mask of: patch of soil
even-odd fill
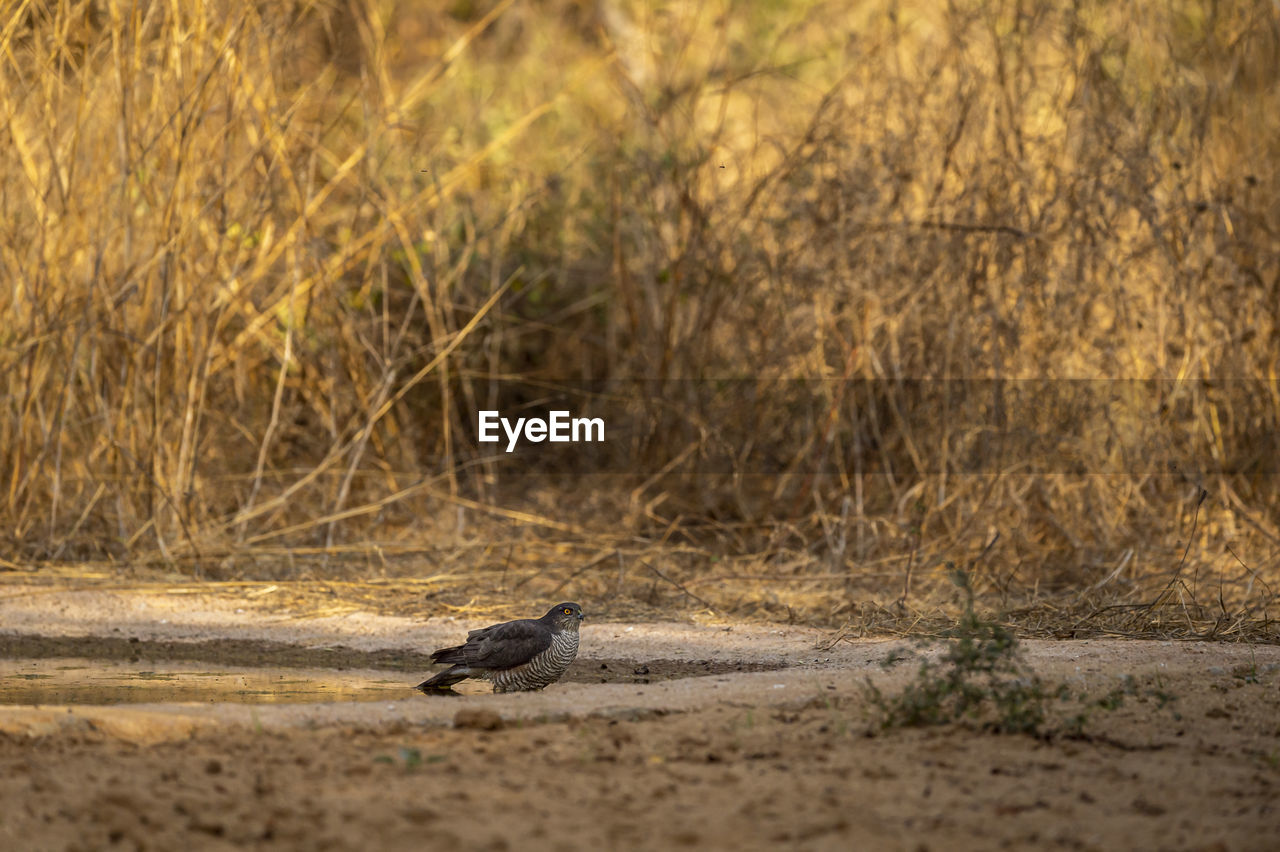
[[[579,659],[572,664],[562,679],[567,682],[590,683],[647,683],[684,678],[745,672],[757,672],[778,670],[785,667],[778,664],[748,661],[688,660],[657,659],[635,660],[589,660]]]
[[[145,661],[196,662],[251,668],[371,669],[426,674],[438,668],[425,653],[396,649],[364,651],[343,646],[313,647],[264,640],[220,639],[197,641],[148,640],[136,637],[48,636],[26,635],[0,635],[0,657],[19,659],[74,658],[141,663]],[[565,674],[562,682],[593,683],[647,683],[698,676],[775,670],[783,666],[768,662],[652,659],[578,659]]]
[[[567,682],[539,693],[475,694],[444,702],[405,690],[405,699],[353,704],[0,708],[14,734],[0,732],[0,849],[513,849],[947,849],[1274,849],[1280,821],[1280,648],[1259,645],[1102,640],[1025,642],[1028,665],[1051,687],[1063,686],[1049,729],[1039,737],[993,735],[972,724],[879,732],[867,694],[867,680],[890,692],[914,678],[916,667],[880,665],[905,644],[868,642],[800,628],[596,622]],[[201,662],[246,667],[376,668],[404,672],[407,685],[433,669],[426,654],[390,647],[441,648],[469,624],[360,616],[271,623],[226,603],[81,593],[0,601],[0,621],[10,630],[119,633],[112,637],[2,636],[0,654]]]
[[[33,849],[93,848],[398,849],[628,848],[973,849],[1012,848],[1271,850],[1280,829],[1280,728],[1274,714],[1275,685],[1171,676],[1162,680],[1177,708],[1134,698],[1099,717],[1095,734],[1078,737],[995,736],[962,725],[870,735],[856,693],[842,692],[791,710],[756,706],[719,706],[687,713],[624,720],[587,717],[554,724],[502,724],[496,714],[467,716],[453,728],[392,727],[270,731],[231,728],[178,741],[140,747],[90,730],[38,740],[0,734],[0,800],[6,803],[0,846]]]

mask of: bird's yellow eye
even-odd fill
[[[562,609],[563,614],[567,615],[571,615],[572,613],[572,609],[567,607],[566,607]]]

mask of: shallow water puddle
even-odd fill
[[[381,671],[290,668],[234,668],[201,663],[119,662],[73,658],[47,658],[39,659],[0,659],[0,705],[106,705],[143,703],[200,702],[269,703],[318,703],[404,699],[420,693],[412,691],[416,680]]]

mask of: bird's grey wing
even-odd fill
[[[494,669],[510,668],[527,662],[551,646],[553,635],[552,630],[537,620],[519,620],[491,626],[469,637],[463,651],[469,664],[476,667]]]

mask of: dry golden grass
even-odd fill
[[[855,631],[917,629],[954,610],[947,565],[970,566],[980,606],[998,609],[1028,630],[1272,637],[1280,572],[1280,15],[1272,2],[1034,5],[1007,0],[759,3],[526,0],[477,3],[27,0],[0,14],[0,123],[9,155],[0,162],[0,513],[7,560],[26,569],[79,564],[117,576],[149,569],[220,581],[391,583],[397,577],[449,576],[450,606],[501,596],[551,596],[827,623]],[[537,405],[541,388],[601,404],[628,437],[532,476],[472,439],[477,408]]]

